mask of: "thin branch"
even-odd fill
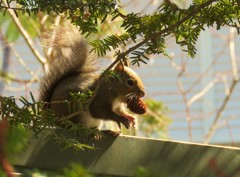
[[[162,122],[163,122],[161,116],[163,116],[163,114],[160,114],[155,112],[148,108],[146,113],[155,118],[157,121]]]
[[[237,61],[235,53],[235,44],[234,40],[235,28],[230,28],[229,39],[230,40],[229,43],[230,53],[232,68],[233,76],[235,80],[239,80],[237,65]]]
[[[33,53],[39,62],[44,66],[48,63],[47,62],[45,58],[41,56],[41,54],[39,52],[34,46],[33,42],[27,32],[23,27],[18,18],[15,14],[13,10],[9,9],[7,10],[13,20],[21,33],[26,42]],[[7,4],[4,0],[4,4],[7,5]]]
[[[6,78],[11,81],[20,83],[24,83],[25,84],[35,82],[40,80],[32,70],[31,70],[20,56],[13,46],[11,45],[3,35],[0,31],[0,36],[4,42],[6,46],[8,46],[13,52],[16,58],[19,62],[26,70],[31,76],[33,76],[34,79],[28,80],[21,79],[17,79],[12,76],[11,76],[4,72],[5,71],[0,72],[0,77],[5,78]]]
[[[19,62],[26,70],[34,79],[34,80],[39,81],[40,81],[40,80],[32,70],[31,70],[20,56],[13,46],[13,45],[9,43],[5,37],[4,38],[3,34],[0,33],[0,35],[6,46],[11,47],[9,48],[13,51],[13,55],[14,54],[16,58]],[[7,75],[3,73],[5,72],[1,73],[0,72],[0,76],[5,76]],[[15,79],[11,78],[9,78],[13,80]],[[16,79],[15,81],[17,81]]]
[[[29,74],[33,77],[33,79],[34,83],[35,81],[39,81],[41,80],[37,77],[39,76],[36,76],[35,72],[31,70],[20,56],[13,46],[10,44],[8,44],[11,48],[16,58],[19,62]]]
[[[44,25],[47,20],[49,16],[47,13],[45,16],[44,14],[44,16],[41,20],[40,24],[43,25]]]
[[[36,80],[32,81],[33,80],[24,79],[20,79],[14,78],[14,77],[3,72],[0,72],[0,77],[5,78],[6,78],[12,82],[22,83],[27,84],[31,82],[31,83],[34,82],[38,82]]]
[[[205,86],[200,92],[195,95],[188,101],[188,105],[190,106],[192,104],[207,93],[218,81],[218,79],[216,78],[214,79]]]
[[[240,26],[234,25],[228,25],[226,26],[232,27],[239,30],[240,28]]]
[[[227,120],[225,120],[226,126],[228,130],[230,138],[231,138],[232,142],[232,146],[234,147],[235,142],[233,138],[233,133],[229,124]]]
[[[206,69],[205,71],[204,69],[204,73],[203,71],[195,82],[194,80],[194,83],[185,91],[188,93],[192,91],[197,85],[198,87],[198,84],[202,81],[203,77],[205,77],[208,73],[209,75],[209,72],[214,65],[218,62],[221,57],[220,56],[224,53],[227,46],[228,45],[224,45],[222,49],[215,57],[215,58],[211,63]]]
[[[7,85],[5,86],[5,90],[8,90],[12,92],[18,92],[24,90],[25,90],[30,87],[31,87],[31,85],[37,82],[35,78],[32,77],[32,78],[26,80],[14,78],[13,77],[8,75],[4,73],[0,73],[0,76],[3,76],[4,78],[4,75],[6,75],[5,77],[10,80],[11,81],[16,82],[20,84],[24,84],[25,85],[21,87],[17,86],[19,87],[11,87]],[[42,72],[42,68],[41,70],[37,70],[36,73],[36,74],[40,74],[38,73]]]
[[[57,119],[56,118],[57,122],[63,122],[72,118],[73,117],[82,113],[82,109],[81,111],[74,112],[72,113]]]
[[[0,41],[2,42],[3,46],[3,60],[1,68],[1,72],[8,72],[9,65],[10,61],[10,54],[11,52],[9,46],[7,46],[7,43],[1,31],[0,32]],[[1,79],[0,82],[0,93],[3,93],[4,87],[4,79]]]
[[[192,133],[192,123],[190,111],[190,106],[188,105],[187,94],[182,82],[181,78],[185,72],[186,70],[186,68],[185,63],[182,63],[182,68],[178,75],[177,82],[178,87],[183,99],[184,105],[185,103],[186,118],[188,129],[188,133],[189,141],[192,141],[193,140]]]
[[[215,58],[211,63],[206,69],[194,83],[188,88],[186,92],[189,92],[187,93],[191,92],[194,88],[194,87],[198,86],[199,82],[201,82],[202,78],[206,76],[214,65],[216,64],[221,57],[220,56],[227,50],[225,50],[228,44],[226,44],[221,48],[223,49],[219,52],[218,53],[215,57]],[[223,35],[218,34],[220,33],[213,33],[211,34],[223,40],[226,40],[226,37]]]
[[[204,141],[204,143],[209,143],[217,128],[218,121],[221,119],[221,116],[227,105],[233,92],[235,87],[239,81],[238,71],[237,66],[237,62],[235,54],[234,36],[235,29],[233,27],[231,30],[230,28],[229,42],[229,46],[231,59],[232,67],[233,80],[230,87],[229,91],[225,92],[229,94],[227,94],[222,105],[218,111],[212,124],[208,132]]]
[[[208,143],[209,143],[211,139],[214,134],[217,127],[217,124],[221,117],[223,112],[224,111],[226,107],[228,102],[229,102],[230,98],[233,93],[234,89],[237,84],[239,80],[236,80],[234,78],[231,84],[229,93],[225,98],[215,117],[213,122],[209,130],[209,131],[206,136],[203,143],[207,144]]]
[[[17,7],[3,6],[0,2],[0,9],[14,10],[19,10],[23,11],[25,9]]]

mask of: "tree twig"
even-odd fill
[[[204,95],[218,82],[218,79],[216,78],[214,79],[210,82],[199,92],[192,97],[188,102],[188,104],[189,106]]]
[[[0,2],[0,9],[5,9],[18,10],[25,10],[23,8],[15,7],[3,6]]]
[[[13,10],[9,9],[7,10],[13,20],[21,33],[24,39],[28,45],[32,52],[35,56],[38,61],[45,67],[46,64],[47,66],[47,62],[45,58],[41,56],[41,54],[39,52],[34,46],[33,42],[30,37],[26,30],[24,29],[18,18],[15,14]],[[7,4],[4,0],[4,3],[7,7]]]
[[[222,114],[226,107],[228,102],[229,102],[231,95],[232,95],[235,88],[235,87],[239,81],[239,79],[237,65],[235,53],[234,36],[234,34],[235,30],[233,29],[230,30],[229,41],[229,45],[231,60],[232,66],[232,70],[233,80],[231,83],[229,91],[225,92],[228,93],[225,98],[222,105],[221,106],[218,111],[210,128],[209,131],[205,137],[204,142],[205,143],[209,143],[211,139],[214,134],[214,133],[217,128],[218,121],[221,119]]]
[[[230,28],[229,42],[230,54],[231,58],[232,70],[233,76],[235,80],[239,80],[239,78],[237,66],[237,61],[235,53],[235,47],[234,38],[235,28]]]
[[[192,141],[193,140],[192,133],[192,123],[190,111],[190,107],[188,103],[187,97],[187,93],[183,85],[181,78],[185,72],[186,70],[186,68],[185,63],[182,63],[182,68],[177,77],[177,84],[180,92],[182,96],[185,107],[186,115],[186,120],[188,129],[188,133],[189,141]]]
[[[233,79],[233,80],[230,87],[229,93],[225,98],[221,106],[217,112],[217,113],[211,126],[209,130],[209,131],[205,137],[204,141],[202,142],[206,144],[210,142],[211,139],[214,134],[217,127],[217,124],[221,117],[223,112],[225,109],[227,105],[227,103],[228,103],[233,92],[235,87],[237,84],[239,80],[237,80]]]
[[[11,81],[14,82],[28,84],[28,83],[37,82],[37,80],[36,79],[32,80],[28,79],[19,79],[12,77],[14,76],[8,75],[8,74],[4,72],[0,72],[0,77],[6,78]]]
[[[8,44],[11,48],[15,56],[19,62],[25,69],[33,78],[34,83],[36,81],[40,81],[39,77],[37,76],[36,75],[27,65],[24,60],[23,60],[15,49],[11,44]]]

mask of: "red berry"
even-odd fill
[[[140,114],[144,114],[146,111],[147,107],[146,105],[141,98],[134,98],[136,97],[129,99],[127,103],[127,108],[131,110],[133,113]]]

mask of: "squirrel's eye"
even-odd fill
[[[134,86],[134,81],[132,79],[128,79],[127,81],[127,85],[131,87]]]

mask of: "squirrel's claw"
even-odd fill
[[[133,116],[126,114],[123,116],[129,121],[133,128],[134,126],[135,128],[135,118]]]
[[[128,130],[130,128],[131,122],[130,120],[124,117],[119,117],[117,121],[116,119],[116,121],[118,125],[120,130],[121,130],[121,122]]]
[[[105,130],[102,130],[102,132],[109,134],[115,137],[119,136],[121,133],[121,131]]]
[[[119,129],[122,130],[121,122],[117,122]]]
[[[100,134],[95,134],[94,137],[93,135],[91,139],[95,141],[99,141],[104,137]]]
[[[132,126],[133,128],[135,125],[135,120],[132,116],[126,115],[125,114],[122,120],[122,124],[128,129]]]
[[[131,123],[128,119],[124,118],[125,119],[127,119],[122,122],[124,126],[128,129],[130,128]]]

